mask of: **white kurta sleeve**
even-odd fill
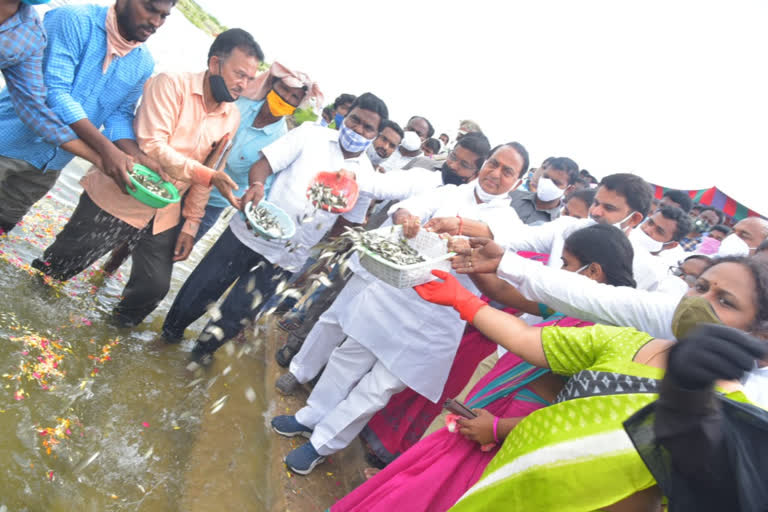
[[[290,131],[278,139],[262,149],[262,153],[269,163],[272,169],[275,174],[290,166],[301,154],[308,132],[312,127],[308,125],[302,126]]]
[[[361,196],[368,196],[374,199],[384,201],[403,200],[438,186],[440,180],[435,179],[434,172],[421,169],[415,169],[406,171],[397,170],[386,173],[386,174],[375,172],[358,180]]]
[[[561,217],[553,221],[537,226],[520,225],[512,229],[499,223],[488,224],[494,234],[494,240],[500,245],[513,251],[528,251],[546,254],[550,252],[556,239],[565,237],[567,233],[578,227],[582,227],[588,225],[583,220],[567,217]]]
[[[497,275],[510,283],[529,299],[541,302],[561,313],[584,320],[619,326],[628,326],[647,332],[656,337],[675,340],[671,328],[673,314],[680,298],[665,293],[649,292],[627,287],[618,287],[599,283],[579,274],[552,268],[522,257],[512,252],[508,251],[499,265]]]
[[[449,185],[429,190],[400,202],[394,205],[389,209],[388,213],[391,217],[398,209],[403,209],[420,218],[423,222],[431,218],[434,214],[446,201],[450,202],[455,195],[458,188],[452,185]]]

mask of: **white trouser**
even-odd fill
[[[394,394],[404,390],[407,386],[378,361],[375,355],[354,339],[348,337],[346,341],[332,352],[326,368],[307,401],[307,405],[296,413],[296,420],[303,425],[314,429],[310,441],[318,453],[323,456],[330,455],[348,446],[362,430],[375,413],[384,408]]]
[[[344,311],[351,300],[367,286],[369,283],[355,274],[344,287],[330,307],[321,315],[307,336],[299,352],[292,358],[289,368],[290,373],[301,383],[307,383],[317,376],[328,361],[333,350],[340,345],[346,336],[343,331],[339,322],[339,314]]]

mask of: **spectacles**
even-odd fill
[[[669,270],[673,275],[682,279],[690,286],[694,285],[699,276],[688,274],[679,266],[670,266]]]
[[[477,169],[475,165],[470,164],[463,160],[459,160],[455,153],[455,149],[448,153],[448,159],[454,162],[458,162],[460,167],[468,171],[475,172]]]

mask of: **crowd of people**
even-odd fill
[[[41,22],[29,0],[0,1],[0,64],[7,83],[0,97],[0,236],[12,230],[76,155],[94,164],[82,178],[83,192],[66,225],[32,267],[64,282],[111,253],[106,267],[113,271],[130,255],[130,276],[112,318],[127,329],[141,324],[168,293],[174,263],[188,258],[193,247],[216,222],[229,222],[175,296],[161,331],[168,343],[180,342],[190,324],[207,315],[208,322],[196,339],[191,357],[202,365],[267,310],[285,312],[279,323],[290,335],[275,357],[287,370],[275,384],[286,395],[305,385],[312,388],[305,406],[292,415],[274,416],[270,426],[280,436],[308,438],[284,459],[288,469],[303,476],[359,438],[367,448],[367,481],[330,508],[334,511],[407,510],[765,510],[768,505],[768,449],[768,220],[754,216],[735,221],[711,206],[694,204],[688,192],[669,190],[658,201],[642,176],[618,172],[598,179],[567,157],[548,157],[535,168],[521,142],[491,143],[475,121],[463,120],[453,141],[422,115],[413,115],[402,127],[390,118],[386,103],[373,93],[341,94],[327,106],[319,86],[307,75],[276,62],[259,74],[264,52],[248,31],[232,28],[214,38],[204,70],[155,74],[152,57],[144,44],[171,13],[176,0],[119,0],[112,6],[81,5],[53,8]],[[425,230],[449,239],[451,272],[434,270],[434,280],[412,288],[396,288],[365,270],[343,234],[345,227],[398,226],[409,240]],[[243,216],[220,217],[228,207],[240,210],[266,199],[297,221],[289,241],[258,237]],[[360,194],[352,209],[342,214],[315,208],[306,192],[320,170],[335,172],[337,180],[356,180]],[[181,202],[153,209],[127,193],[136,162],[154,170],[179,190]],[[444,404],[453,413],[441,419]]]

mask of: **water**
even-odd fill
[[[267,451],[267,438],[264,430],[263,353],[250,345],[239,345],[217,352],[217,360],[210,369],[191,371],[187,368],[191,342],[168,346],[158,338],[159,327],[178,288],[222,227],[221,223],[199,243],[189,261],[175,265],[171,292],[153,314],[135,330],[113,328],[107,321],[130,271],[128,261],[115,276],[105,278],[97,272],[99,264],[62,286],[49,286],[25,267],[49,245],[76,203],[80,190],[77,180],[86,167],[79,161],[67,168],[49,197],[42,200],[8,238],[0,241],[0,355],[0,461],[0,510],[19,511],[157,511],[231,509],[260,511],[265,505],[263,464],[256,463]],[[202,321],[191,327],[199,331]]]

